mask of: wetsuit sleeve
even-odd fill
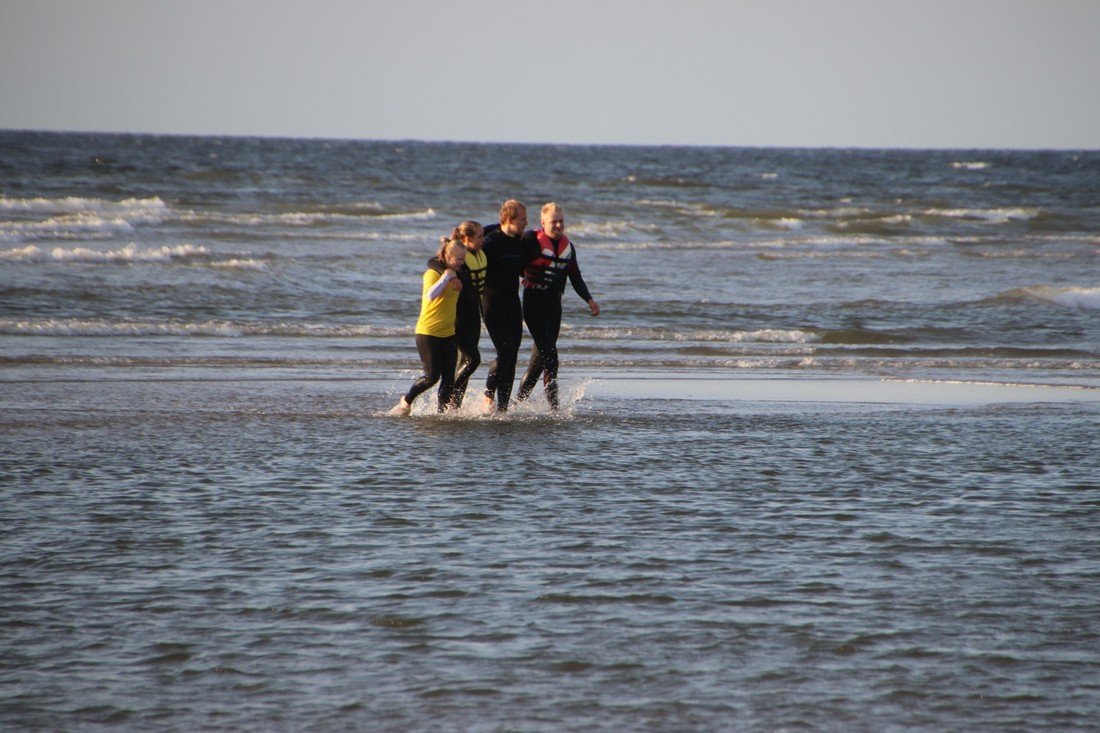
[[[524,234],[520,240],[520,244],[522,253],[522,260],[519,264],[519,273],[521,277],[525,279],[529,276],[528,267],[532,262],[541,256],[541,250],[536,236],[533,231],[529,231]]]
[[[527,264],[541,256],[541,249],[537,237],[533,231],[528,231],[523,236],[521,240],[524,246],[524,264]]]
[[[586,302],[593,299],[584,281],[578,264],[575,245],[574,247],[573,256],[569,264],[567,271],[570,282],[573,288],[582,299]]]
[[[497,243],[495,237],[486,236],[483,245],[482,250],[485,254],[488,262],[491,265],[496,263],[497,255]]]
[[[430,301],[441,297],[447,287],[454,278],[444,273],[439,278],[432,287],[427,291],[427,296]],[[425,275],[426,279],[429,273],[436,274],[434,270],[429,270]]]

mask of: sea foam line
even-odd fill
[[[1018,207],[1014,208],[974,209],[972,208],[942,209],[934,208],[923,211],[924,216],[955,219],[976,220],[997,224],[1007,223],[1013,221],[1026,221],[1034,219],[1040,215],[1040,209],[1033,207]]]
[[[949,165],[954,169],[975,171],[989,168],[991,164],[984,161],[954,161]]]
[[[74,319],[0,319],[0,335],[116,337],[171,336],[225,337],[236,338],[252,336],[314,337],[327,338],[403,337],[412,335],[412,327],[384,327],[368,325],[359,325],[285,322],[181,321]]]
[[[15,242],[44,239],[107,238],[134,231],[134,222],[122,217],[105,218],[94,214],[81,213],[50,218],[40,221],[10,221],[0,222],[0,240]]]
[[[1100,309],[1100,287],[1077,287],[1033,286],[1014,291],[1008,294],[1018,293],[1034,299],[1052,302],[1062,307],[1093,310]]]
[[[350,214],[319,211],[295,211],[276,214],[258,213],[245,213],[229,214],[189,211],[180,215],[179,220],[192,223],[208,222],[244,226],[272,225],[298,227],[308,227],[320,224],[349,224],[361,225],[375,221],[399,222],[406,221],[424,221],[436,218],[436,211],[430,207],[424,210],[411,212]]]
[[[694,342],[717,343],[770,343],[791,344],[814,343],[820,341],[820,336],[803,330],[765,329],[750,331],[701,330],[683,332],[652,328],[613,328],[573,327],[563,323],[562,330],[571,338],[590,340],[620,341],[627,340],[664,341],[681,343]]]
[[[119,214],[125,215],[132,214],[147,216],[166,213],[169,207],[158,197],[140,198],[130,198],[118,201],[95,198],[75,197],[51,198],[38,197],[34,198],[10,198],[0,195],[0,211],[28,213],[94,213],[114,215]]]
[[[33,245],[0,252],[0,260],[36,262],[47,262],[51,261],[91,263],[114,262],[156,262],[201,257],[208,257],[212,254],[206,247],[188,244],[141,249],[133,242],[119,249],[103,251],[82,247],[67,248],[59,247],[45,250]]]
[[[0,241],[21,241],[47,239],[102,238],[132,232],[136,226],[162,223],[168,216],[168,208],[160,198],[131,199],[115,202],[98,199],[71,197],[59,199],[15,199],[0,197],[0,212],[16,214],[47,215],[41,219],[20,219],[0,221]]]

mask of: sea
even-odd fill
[[[602,146],[164,136],[0,131],[0,728],[12,731],[1100,731],[1100,152]],[[505,198],[526,201],[533,224],[544,201],[557,201],[600,316],[567,288],[561,339],[562,410],[550,412],[541,392],[508,413],[485,416],[477,408],[493,345],[483,333],[480,366],[462,410],[437,415],[429,392],[405,419],[387,414],[420,371],[413,338],[425,261],[460,220],[492,223]]]

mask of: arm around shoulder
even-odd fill
[[[456,275],[452,270],[446,269],[435,283],[428,291],[427,295],[429,300],[434,300],[442,296],[447,286],[456,280]],[[460,288],[461,283],[457,283]]]

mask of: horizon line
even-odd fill
[[[1000,152],[1100,152],[1100,147],[1048,146],[1039,147],[962,145],[957,146],[854,144],[823,144],[685,143],[589,142],[534,141],[526,140],[484,140],[434,139],[411,137],[353,137],[338,135],[297,135],[274,133],[227,133],[161,132],[134,130],[102,130],[88,129],[0,127],[0,133],[33,134],[124,136],[145,137],[288,140],[346,142],[475,145],[500,145],[589,148],[594,147],[667,148],[712,148],[786,150],[832,150],[942,152],[967,151]]]

